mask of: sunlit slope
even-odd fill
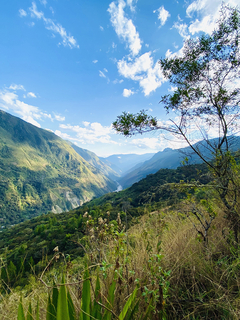
[[[107,192],[112,191],[116,188],[116,183],[109,179],[96,168],[85,160],[66,142],[51,132],[36,127],[18,118],[12,116],[0,110],[0,213],[1,225],[10,223],[11,224],[21,221],[25,218],[49,211],[58,212],[65,211],[74,208],[91,199],[102,195]]]

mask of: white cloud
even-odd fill
[[[36,95],[32,92],[28,92],[27,95],[29,97],[36,98]]]
[[[132,55],[136,55],[140,52],[141,48],[141,41],[139,37],[139,33],[136,30],[136,28],[133,23],[131,19],[129,19],[125,16],[124,9],[126,5],[126,3],[122,0],[118,0],[118,4],[115,3],[117,2],[111,2],[109,6],[108,11],[109,12],[111,17],[110,20],[119,38],[124,40],[129,48]]]
[[[130,8],[130,10],[134,12],[135,10],[134,1],[136,4],[138,0],[127,0],[127,4]]]
[[[135,92],[130,89],[124,89],[123,91],[123,95],[124,97],[128,97],[134,94]]]
[[[36,126],[41,127],[39,123],[35,120],[41,118],[41,111],[36,107],[25,103],[19,100],[17,94],[13,92],[10,92],[8,88],[4,90],[0,91],[0,106],[4,109],[11,111],[12,111],[22,118],[24,120]]]
[[[169,17],[170,17],[170,13],[166,10],[165,10],[164,6],[162,6],[158,9],[153,11],[154,13],[158,12],[158,20],[160,20],[160,27],[164,25]]]
[[[110,126],[103,126],[99,123],[97,122],[91,123],[83,121],[84,127],[78,126],[79,125],[74,126],[70,125],[60,124],[60,128],[66,130],[73,131],[71,132],[75,133],[76,137],[72,137],[71,140],[79,141],[83,144],[93,144],[97,142],[104,143],[109,143],[116,144],[118,143],[112,140],[111,139],[110,134],[113,134],[112,127]],[[60,134],[64,134],[66,133],[62,133]],[[68,139],[70,139],[69,136]]]
[[[103,72],[99,70],[99,76],[105,78],[106,78],[106,76]]]
[[[118,45],[113,42],[112,44],[112,48],[115,49],[117,46]]]
[[[24,17],[27,16],[27,12],[25,10],[21,9],[19,9],[19,13],[20,17]]]
[[[54,114],[54,117],[57,121],[61,121],[59,122],[65,121],[65,116],[61,116],[61,115]]]
[[[123,79],[119,80],[120,79],[116,79],[112,82],[115,84],[119,84],[117,83],[121,84],[124,80]]]
[[[118,70],[121,75],[134,81],[138,81],[140,86],[143,90],[145,96],[149,95],[153,91],[154,91],[159,87],[166,81],[159,66],[158,62],[154,64],[153,59],[151,56],[151,52],[147,52],[134,60],[133,62],[128,62],[123,59],[118,61]]]
[[[194,14],[197,14],[198,18],[191,22],[189,26],[189,32],[193,35],[201,31],[211,34],[214,29],[216,23],[219,18],[219,12],[222,4],[222,0],[197,0],[195,1],[194,1],[187,7],[186,12],[188,17],[192,18]],[[240,6],[239,5],[239,0],[227,0],[223,3],[226,5],[230,5],[232,7]]]
[[[58,44],[63,44],[64,46],[68,46],[71,48],[79,48],[79,46],[77,43],[77,42],[74,37],[67,33],[65,29],[58,23],[56,24],[52,19],[46,18],[45,17],[43,12],[38,10],[35,2],[32,2],[32,7],[29,8],[31,15],[32,18],[36,18],[40,20],[43,20],[46,29],[51,31],[56,34],[59,34],[62,39],[62,41]]]
[[[18,116],[22,119],[38,127],[42,127],[41,126],[38,121],[44,119],[42,118],[47,118],[53,121],[53,117],[49,114],[45,112],[44,112],[37,107],[26,103],[20,100],[18,95],[15,90],[24,90],[25,92],[25,88],[21,85],[12,84],[9,88],[2,89],[2,91],[0,88],[0,108],[7,110],[12,113]],[[33,94],[36,97],[33,92],[28,92],[28,97],[30,93],[33,98]],[[56,119],[56,115],[54,118]]]
[[[99,61],[97,60],[96,60],[91,61],[95,64]]]
[[[100,27],[100,30],[103,31],[104,31],[104,29],[101,25]]]
[[[181,37],[184,37],[182,38],[187,39],[189,36],[188,31],[188,27],[186,23],[181,23],[178,21],[174,23],[173,28],[176,28],[178,31]]]
[[[177,87],[175,87],[171,86],[168,90],[168,92],[173,92],[177,90]]]
[[[26,91],[23,85],[11,84],[9,88],[10,89],[16,91],[17,90],[21,90]]]
[[[105,72],[109,72],[108,71],[105,67],[104,70]]]
[[[42,5],[46,6],[47,2],[46,0],[39,0]]]
[[[143,149],[149,149],[157,150],[162,149],[164,143],[157,138],[140,138],[138,139],[134,139],[130,140],[130,144],[131,144]]]

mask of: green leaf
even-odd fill
[[[39,309],[39,300],[37,300],[36,313],[36,320],[40,320]]]
[[[58,290],[55,284],[54,285],[52,294],[52,298],[53,312],[53,316],[54,314],[56,318],[57,313],[57,309],[58,297]]]
[[[69,291],[67,291],[68,306],[69,310],[69,316],[70,320],[75,320],[76,318],[76,314],[73,302]]]
[[[136,295],[138,288],[136,287],[132,294],[131,294],[123,308],[122,312],[120,313],[119,318],[120,320],[124,320],[127,313],[133,302],[135,301]]]
[[[90,294],[90,280],[86,280],[83,282],[82,299],[82,311],[83,309],[82,315],[82,319],[85,320],[90,320],[89,314],[90,314],[91,297]],[[84,275],[84,279],[90,278],[89,277],[89,272],[87,267]]]
[[[102,310],[101,306],[95,301],[101,302],[100,284],[99,276],[97,276],[96,284],[95,289],[95,297],[93,306],[93,310],[92,314],[96,319],[100,319],[101,317],[101,308]]]
[[[114,298],[114,294],[116,285],[116,281],[114,280],[111,285],[109,290],[108,297],[108,301],[107,306],[109,309],[113,309]],[[103,320],[111,320],[112,314],[110,311],[106,310],[103,317]]]
[[[50,293],[48,296],[47,310],[46,315],[46,320],[56,320],[56,316],[54,307],[51,300]]]
[[[144,316],[139,319],[142,320],[147,320],[148,318],[148,316],[151,310],[152,306],[152,299],[151,299],[148,306]]]
[[[62,285],[60,288],[58,296],[57,311],[57,320],[70,320],[69,315],[68,303],[67,296],[67,292],[66,287],[65,285]],[[63,284],[65,283],[64,276],[62,278],[62,284]]]
[[[33,318],[33,314],[32,309],[31,302],[29,302],[29,306],[27,314],[27,320],[35,320]]]
[[[22,298],[20,298],[20,300],[18,308],[18,315],[17,320],[25,320],[24,312],[22,302]]]

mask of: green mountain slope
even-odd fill
[[[84,159],[98,169],[105,175],[109,177],[110,179],[114,180],[118,178],[119,178],[119,174],[111,168],[112,167],[105,162],[101,161],[99,157],[94,153],[88,150],[84,149],[81,148],[70,142],[69,143],[74,150]]]
[[[100,171],[85,160],[66,142],[51,132],[38,128],[16,117],[12,116],[0,110],[0,225],[4,226],[17,223],[31,217],[48,211],[52,211],[56,213],[72,209],[93,198],[116,189],[116,183],[104,175]]]

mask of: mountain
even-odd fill
[[[181,180],[185,182],[194,180],[198,180],[201,183],[206,184],[210,181],[207,174],[208,170],[205,164],[199,164],[170,169],[162,169],[137,183],[129,188],[119,192],[108,193],[87,203],[82,206],[70,211],[55,215],[51,213],[39,216],[2,231],[0,239],[0,257],[4,255],[4,258],[18,266],[18,270],[24,270],[23,273],[28,273],[31,268],[29,261],[31,256],[36,266],[35,272],[41,271],[43,256],[48,256],[48,261],[52,258],[53,250],[57,245],[63,253],[71,255],[71,259],[84,255],[84,246],[79,245],[82,238],[86,238],[86,227],[87,219],[85,216],[86,211],[91,214],[93,221],[99,218],[116,223],[118,213],[123,211],[123,204],[128,204],[128,223],[146,212],[146,207],[152,206],[154,210],[174,205],[187,196],[181,188],[173,188],[171,183],[177,183]],[[20,265],[24,263],[24,268]]]
[[[65,141],[51,132],[36,127],[20,119],[0,110],[0,222],[2,226],[18,223],[28,218],[50,211],[57,213],[70,210],[95,197],[100,196],[117,188],[117,183],[113,181],[97,168],[88,162],[82,157]]]
[[[135,154],[118,154],[109,156],[105,158],[100,158],[100,160],[107,164],[109,166],[120,175],[122,176],[123,175],[128,171],[137,165],[141,164],[145,161],[150,159],[154,154],[155,153],[149,153],[141,155]]]
[[[181,161],[188,157],[189,164],[201,163],[202,161],[196,153],[194,153],[191,147],[184,147],[186,148],[176,149],[167,148],[157,153],[150,159],[132,169],[125,173],[118,181],[120,185],[124,188],[128,188],[134,183],[139,181],[147,176],[147,175],[156,173],[159,170],[165,168],[171,169],[175,169],[181,165]],[[204,141],[199,141],[194,146],[199,148],[200,151],[210,160],[212,156],[211,152]],[[240,137],[233,137],[230,139],[230,149],[233,151],[237,151],[240,147]],[[212,143],[217,142],[217,139],[211,139]]]
[[[107,162],[102,161],[96,154],[88,150],[84,149],[81,148],[70,142],[69,143],[74,150],[84,159],[89,163],[98,169],[106,176],[113,180],[117,180],[115,179],[119,178],[119,174],[112,168],[111,169],[111,164],[108,165]]]

